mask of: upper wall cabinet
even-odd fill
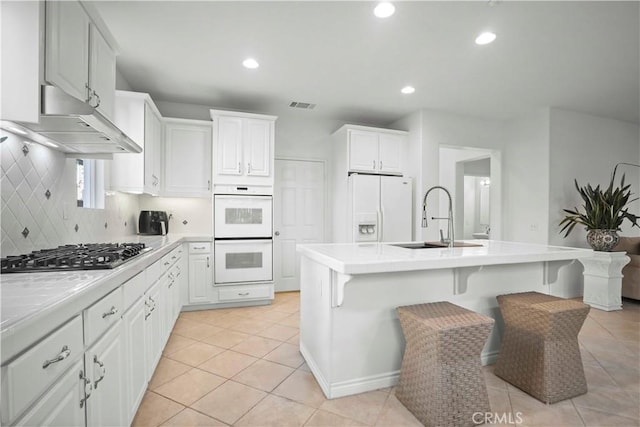
[[[213,135],[215,159],[214,176],[214,192],[224,192],[225,186],[236,185],[256,186],[273,189],[274,146],[275,116],[216,110],[211,110],[211,117],[213,121]]]
[[[177,197],[211,197],[212,161],[212,122],[204,121],[168,118],[164,120],[164,150],[165,158],[163,195]]]
[[[407,146],[406,137],[407,133],[403,131],[391,130],[351,125],[345,125],[334,133],[336,155],[341,157],[346,155],[348,172],[355,172],[375,174],[402,175],[404,159],[406,155]]]
[[[115,80],[115,50],[104,35],[98,28],[89,16],[85,7],[78,1],[46,1],[45,80],[60,88],[73,97],[89,103],[108,118],[113,119],[114,115]]]
[[[111,189],[120,191],[135,193],[145,193],[159,196],[161,189],[162,151],[162,125],[160,113],[148,94],[116,90],[114,123],[143,148],[143,152],[135,154],[114,154],[111,164]]]

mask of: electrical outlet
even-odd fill
[[[531,223],[530,226],[530,231],[535,232],[539,231],[538,230],[538,223]]]

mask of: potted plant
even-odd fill
[[[587,231],[587,241],[592,248],[597,251],[610,251],[618,244],[619,237],[617,233],[625,219],[631,222],[633,226],[640,227],[638,223],[639,217],[629,212],[627,205],[637,199],[630,200],[631,194],[630,185],[625,183],[625,178],[623,174],[619,186],[615,186],[615,170],[607,189],[601,189],[599,185],[594,188],[589,184],[583,187],[579,186],[578,181],[574,180],[575,186],[583,201],[582,211],[577,208],[571,209],[562,209],[566,214],[560,223],[561,228],[560,233],[564,232],[566,238],[577,224],[584,225]]]

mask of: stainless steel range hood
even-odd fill
[[[22,122],[18,124],[36,134],[29,134],[36,142],[54,142],[57,149],[67,153],[76,154],[89,154],[138,153],[142,152],[142,148],[107,118],[87,103],[77,100],[56,87],[46,85],[41,87],[41,112],[38,123],[28,123]]]

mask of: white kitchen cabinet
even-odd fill
[[[43,395],[33,408],[32,408],[15,424],[23,426],[55,426],[66,427],[85,426],[85,419],[84,398],[85,400],[83,373],[83,360],[79,359],[69,370],[66,374],[62,376],[50,390]],[[86,390],[91,390],[89,385]]]
[[[164,181],[163,195],[175,197],[211,197],[212,161],[212,122],[195,120],[177,119],[164,119],[164,142],[165,164],[163,177]]]
[[[2,397],[0,401],[3,407],[0,412],[2,424],[10,424],[33,403],[64,374],[78,360],[82,360],[83,348],[83,324],[81,316],[76,316],[56,330],[49,334],[17,358],[2,367]]]
[[[161,115],[157,108],[148,94],[118,90],[115,94],[115,124],[143,148],[143,153],[114,154],[111,162],[111,189],[138,194],[143,193],[154,195],[159,195],[161,190],[162,128]]]
[[[214,174],[214,186],[235,185],[264,186],[273,188],[274,149],[275,121],[278,117],[255,114],[215,110],[210,110],[213,123],[213,135],[215,159]]]
[[[123,324],[125,343],[125,352],[126,356],[125,361],[127,367],[126,382],[126,417],[125,425],[130,425],[146,390],[148,382],[147,369],[147,352],[145,334],[146,323],[145,318],[146,313],[145,304],[148,301],[143,297],[137,300],[128,310],[123,317]]]
[[[361,127],[358,129],[347,128],[348,160],[348,167],[350,172],[360,172],[380,174],[387,174],[402,175],[402,162],[407,148],[405,132],[395,131],[377,131],[361,130]]]
[[[333,143],[334,160],[337,167],[335,172],[341,175],[351,172],[357,172],[373,174],[402,175],[404,162],[407,155],[407,132],[395,130],[384,129],[353,125],[345,125],[332,135]]]
[[[76,1],[48,1],[44,4],[46,8],[45,69],[45,79],[75,98],[89,103],[107,117],[112,119],[114,111],[115,75],[115,49],[111,47],[102,33],[92,21],[83,5]]]
[[[211,245],[209,242],[197,243],[189,243],[189,281],[188,304],[204,304],[213,302],[213,263],[211,251]]]
[[[161,115],[153,103],[148,100],[145,104],[145,117],[144,121],[145,137],[145,143],[148,142],[147,149],[147,155],[144,156],[144,174],[145,192],[153,195],[157,195],[161,192],[162,184],[162,126]]]
[[[126,366],[124,360],[124,351],[125,343],[121,319],[116,324],[110,328],[107,333],[85,352],[85,372],[91,383],[93,389],[86,402],[86,418],[88,426],[112,426],[125,425],[127,415],[126,394]]]
[[[161,300],[162,288],[160,285],[160,281],[156,281],[154,285],[145,293],[145,321],[146,359],[146,364],[147,382],[151,377],[160,358],[164,344],[162,326],[164,322],[162,317],[160,304]]]

